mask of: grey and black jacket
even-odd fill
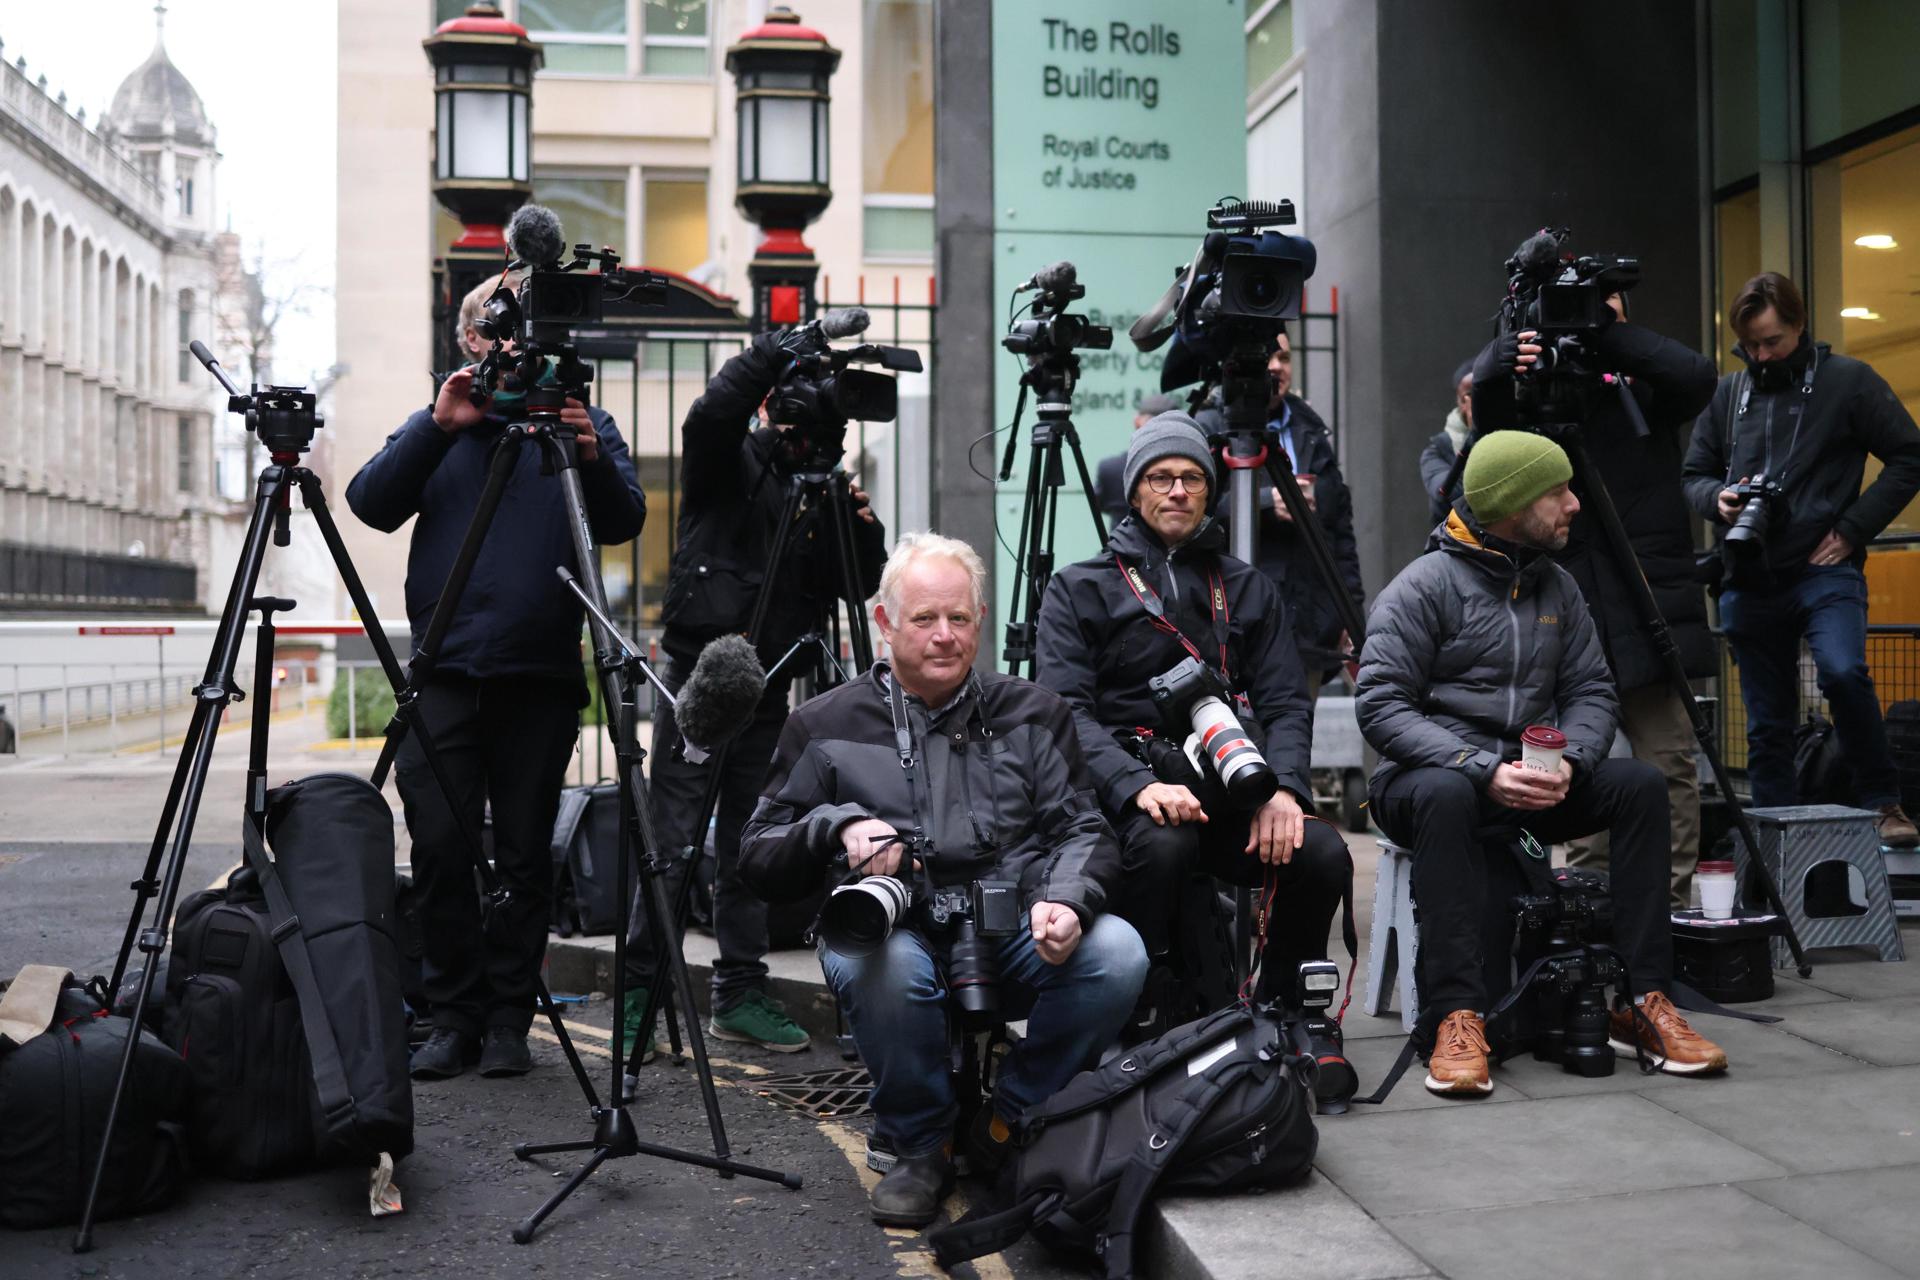
[[[1618,701],[1594,623],[1575,579],[1548,556],[1494,541],[1457,508],[1429,539],[1429,550],[1401,572],[1374,601],[1359,673],[1355,712],[1363,735],[1382,757],[1373,779],[1374,793],[1402,768],[1434,767],[1458,769],[1484,790],[1498,764],[1519,758],[1519,734],[1532,723],[1560,728],[1568,740],[1565,756],[1577,773],[1608,755],[1618,719]]]
[[[1042,900],[1073,908],[1085,927],[1101,912],[1119,872],[1119,847],[1091,791],[1069,709],[1059,697],[1029,681],[995,673],[974,673],[953,701],[932,711],[910,694],[905,700],[920,797],[918,811],[936,855],[931,871],[937,883],[961,883],[987,875],[1019,880],[1025,909]],[[760,801],[741,838],[740,871],[750,889],[772,902],[798,899],[816,888],[839,852],[841,829],[862,818],[878,818],[903,833],[914,829],[917,815],[897,749],[886,663],[877,663],[865,675],[800,705],[784,726]]]

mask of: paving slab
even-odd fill
[[[1386,1217],[1383,1224],[1445,1274],[1476,1280],[1534,1280],[1549,1275],[1685,1276],[1689,1280],[1768,1280],[1772,1278],[1823,1276],[1868,1280],[1902,1275],[1866,1253],[1732,1187],[1711,1186],[1564,1201],[1548,1204]],[[1588,1266],[1571,1265],[1573,1259],[1591,1259]]]
[[[1516,1087],[1505,1087],[1498,1082],[1493,1093],[1482,1099],[1462,1100],[1437,1096],[1423,1088],[1424,1064],[1416,1060],[1409,1067],[1384,1104],[1355,1106],[1347,1117],[1323,1117],[1320,1121],[1324,1134],[1326,1126],[1351,1119],[1422,1109],[1491,1105],[1502,1102],[1525,1100],[1531,1093]],[[1345,1049],[1359,1076],[1359,1092],[1369,1096],[1378,1088],[1405,1043],[1405,1037],[1346,1040]],[[1496,1082],[1501,1078],[1496,1068]]]
[[[1862,1001],[1838,1001],[1799,1009],[1785,1026],[1792,1035],[1878,1066],[1904,1066],[1920,1064],[1920,998]]]
[[[1656,1091],[1641,1100],[1670,1110],[1797,1174],[1920,1164],[1920,1066],[1839,1073],[1827,1079],[1727,1083],[1717,1088]],[[1744,1181],[1747,1177],[1729,1170],[1720,1181]]]
[[[1631,1093],[1610,1096],[1518,1101],[1490,1106],[1467,1100],[1443,1109],[1416,1110],[1323,1129],[1318,1168],[1370,1212],[1377,1215],[1490,1207],[1781,1176],[1785,1168]]]
[[[1920,963],[1913,959],[1894,962],[1879,961],[1871,951],[1831,949],[1812,952],[1813,975],[1806,982],[1811,986],[1853,999],[1895,998],[1912,994],[1920,988]],[[1902,938],[1909,956],[1920,954],[1920,926],[1902,925]]]
[[[1920,1164],[1903,1167],[1796,1176],[1780,1180],[1742,1184],[1743,1190],[1873,1257],[1907,1276],[1920,1276],[1920,1251],[1916,1251],[1915,1206],[1920,1204]]]
[[[1158,1204],[1137,1256],[1142,1275],[1171,1280],[1268,1280],[1282,1274],[1289,1280],[1395,1280],[1437,1274],[1327,1179],[1316,1173],[1304,1185],[1257,1194],[1208,1199],[1174,1199]]]

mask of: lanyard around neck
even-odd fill
[[[1116,553],[1114,560],[1125,582],[1147,612],[1155,628],[1174,637],[1190,655],[1204,665],[1207,661],[1200,650],[1168,616],[1162,599],[1141,573],[1138,567],[1128,564]],[[1214,633],[1219,653],[1219,671],[1231,686],[1234,681],[1228,665],[1228,640],[1230,617],[1221,576],[1216,564],[1208,569],[1209,602]]]

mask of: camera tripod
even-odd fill
[[[406,680],[328,507],[320,478],[299,462],[319,426],[313,394],[296,388],[272,387],[243,395],[233,384],[204,345],[195,340],[190,350],[229,392],[229,411],[242,414],[269,451],[269,462],[258,475],[254,503],[202,681],[193,691],[194,706],[143,872],[131,885],[136,898],[109,982],[108,1008],[115,1005],[134,947],[145,957],[130,1018],[132,1027],[111,1094],[101,1140],[73,1245],[75,1253],[92,1248],[92,1227],[111,1142],[162,953],[166,949],[185,860],[204,793],[220,723],[229,705],[245,698],[234,677],[250,611],[262,613],[255,677],[256,689],[244,820],[264,844],[267,719],[271,674],[272,613],[293,607],[291,601],[255,596],[270,534],[276,546],[289,546],[291,493],[296,486],[313,516],[339,574],[392,688],[402,691]],[[453,792],[430,733],[409,700],[401,712],[418,733],[430,769],[450,805]],[[149,902],[155,906],[151,925],[141,928]],[[549,1003],[549,1012],[557,1029],[560,1021]],[[567,1045],[576,1071],[581,1064]]]
[[[1632,604],[1663,665],[1668,685],[1686,711],[1700,751],[1704,754],[1719,792],[1727,804],[1735,826],[1748,851],[1749,891],[1757,881],[1768,909],[1776,915],[1778,929],[1787,942],[1800,977],[1811,977],[1812,970],[1763,856],[1751,820],[1732,787],[1731,780],[1713,738],[1712,726],[1697,702],[1672,632],[1663,616],[1605,482],[1585,448],[1581,422],[1530,423],[1528,427],[1565,447],[1581,484],[1583,501],[1592,505],[1610,552],[1622,565],[1631,566]],[[1617,390],[1638,438],[1647,438],[1650,430],[1624,376],[1606,375]],[[1461,470],[1472,443],[1462,453]]]
[[[825,603],[825,613],[767,669],[768,685],[798,676],[837,686],[848,677],[840,659],[839,608],[845,604],[849,630],[845,638],[856,671],[864,671],[873,661],[871,634],[864,608],[866,594],[860,586],[849,478],[834,458],[817,453],[786,479],[787,494],[745,631],[748,642],[757,646],[764,635],[778,574],[792,546],[803,515],[812,509],[826,513],[839,580],[837,596]],[[659,975],[671,949],[677,949],[691,909],[699,846],[718,806],[731,744],[725,742],[714,749],[706,760],[707,780],[697,820],[688,833],[691,843],[675,852],[686,863],[670,911],[648,918],[654,933],[652,974]],[[633,1043],[625,1047],[624,1078],[630,1090],[658,1009],[664,1009],[670,1046],[676,1057],[681,1050],[676,1006],[685,1011],[690,1026],[696,1017],[690,995],[676,987],[660,993],[658,980],[648,985]],[[671,921],[671,936],[659,928],[661,920]]]
[[[637,868],[644,907],[657,921],[665,915],[665,896],[656,876],[663,871],[648,815],[642,753],[635,738],[635,691],[645,665],[608,623],[605,593],[576,459],[576,435],[559,417],[567,392],[559,386],[540,386],[528,390],[529,421],[509,426],[496,444],[484,489],[412,663],[374,773],[375,786],[382,785],[408,729],[419,728],[417,697],[438,666],[439,652],[525,444],[533,441],[542,451],[543,465],[558,475],[580,579],[558,570],[587,607],[603,704],[614,721],[620,810],[614,1000],[615,1027],[624,1001],[624,944],[630,908],[630,876]],[[603,1104],[543,981],[536,978],[537,997],[588,1104],[594,1132],[587,1140],[515,1145],[519,1160],[560,1152],[592,1151],[585,1165],[511,1233],[515,1243],[528,1244],[542,1222],[608,1159],[645,1155],[798,1187],[798,1176],[732,1161],[710,1066],[698,1028],[690,1028],[695,1061],[715,1153],[713,1157],[641,1141],[622,1098],[619,1061],[612,1062],[611,1097]],[[491,908],[498,909],[507,894],[484,858],[478,832],[455,810],[468,852]],[[691,986],[683,955],[677,945],[668,950],[673,978],[684,1000],[691,1000]],[[640,858],[630,855],[637,835]]]

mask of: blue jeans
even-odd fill
[[[926,1156],[951,1139],[958,1111],[949,1072],[945,982],[930,943],[915,930],[897,928],[882,947],[864,958],[851,959],[822,947],[819,954],[826,979],[835,992],[874,1084],[871,1097],[876,1133],[889,1140],[902,1157]],[[1115,915],[1098,916],[1066,963],[1055,967],[1042,960],[1026,930],[1000,941],[999,956],[1004,1002],[1016,1008],[1031,994],[1027,1037],[1014,1045],[999,1078],[994,1108],[1006,1120],[1052,1095],[1078,1072],[1091,1066],[1122,1029],[1141,988],[1148,966],[1144,945],[1130,924]]]
[[[1867,593],[1863,572],[1851,564],[1807,567],[1802,576],[1769,592],[1727,590],[1720,599],[1720,613],[1738,668],[1748,722],[1750,786],[1756,807],[1799,804],[1794,765],[1794,731],[1799,715],[1798,646],[1804,634],[1813,659],[1820,689],[1828,703],[1843,756],[1853,775],[1857,802],[1876,809],[1899,801],[1899,781],[1885,732],[1879,700],[1865,656]]]

